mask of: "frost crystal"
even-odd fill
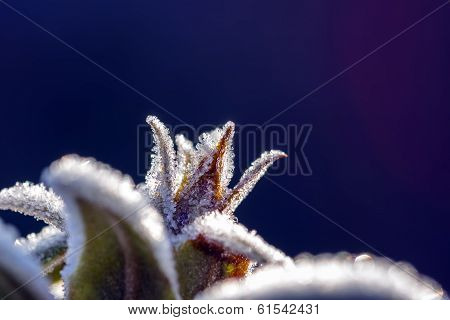
[[[242,225],[235,222],[229,217],[218,212],[214,212],[198,218],[191,224],[183,228],[180,236],[174,238],[175,245],[180,245],[189,240],[193,240],[202,235],[208,242],[220,244],[225,250],[235,254],[241,254],[256,262],[263,264],[267,263],[284,264],[292,264],[292,259],[288,258],[284,253],[267,243],[254,231],[251,232]]]
[[[0,265],[0,274],[7,277],[14,286],[8,287],[8,281],[6,282],[7,286],[6,292],[1,291],[3,283],[0,280],[0,299],[13,298],[18,298],[51,299],[48,289],[48,284],[45,278],[42,277],[39,265],[32,257],[26,255],[22,249],[14,246],[14,241],[18,235],[17,231],[13,228],[6,225],[0,220],[0,250],[1,254]]]
[[[442,288],[433,281],[419,274],[411,266],[404,264],[393,264],[387,259],[365,255],[365,259],[359,259],[346,253],[341,253],[335,255],[325,254],[317,256],[305,255],[296,260],[295,266],[268,266],[261,269],[242,281],[228,281],[214,287],[200,294],[199,299],[297,299],[308,300],[331,299],[441,299],[446,297]]]
[[[9,210],[32,216],[38,220],[42,220],[48,224],[50,224],[61,230],[64,230],[64,220],[62,216],[63,201],[51,189],[47,190],[42,184],[36,185],[29,182],[17,183],[13,187],[4,189],[0,191],[0,210]]]
[[[233,169],[232,139],[234,134],[234,124],[229,122],[221,129],[217,129],[210,133],[204,133],[200,138],[200,142],[196,145],[197,152],[194,170],[190,180],[179,193],[178,199],[176,199],[176,211],[174,215],[178,228],[190,223],[197,217],[209,211],[218,209],[218,205],[223,197],[226,188],[232,175]]]
[[[173,221],[172,217],[175,210],[175,205],[173,200],[174,192],[174,184],[176,179],[175,166],[175,154],[173,142],[170,136],[169,130],[154,116],[149,116],[147,119],[147,123],[151,126],[155,145],[153,154],[151,167],[146,177],[146,182],[149,196],[153,204],[163,212],[166,217],[166,221]]]
[[[197,151],[198,149],[201,157],[212,159],[209,162],[208,172],[199,172],[199,174],[206,174],[209,179],[214,179],[212,184],[214,199],[221,199],[225,188],[227,188],[233,174],[234,169],[234,165],[233,161],[234,157],[232,141],[235,133],[235,124],[229,120],[222,129],[219,128],[209,133],[205,133],[201,136],[197,145]]]
[[[195,157],[195,152],[194,147],[192,142],[180,134],[175,136],[175,141],[177,148],[176,178],[175,191],[176,189],[175,199],[178,199],[179,195],[181,191],[186,185],[190,179],[193,173]]]
[[[26,238],[20,238],[15,241],[16,246],[23,248],[26,252],[42,261],[46,261],[48,258],[53,257],[53,250],[59,250],[67,247],[67,234],[63,232],[52,226],[47,226],[42,229],[40,233],[33,233],[29,234]]]
[[[222,127],[201,135],[195,149],[192,142],[181,135],[176,136],[177,151],[176,156],[168,130],[156,117],[150,116],[147,121],[151,125],[155,143],[152,165],[147,176],[147,184],[146,189],[154,203],[162,208],[166,222],[173,234],[179,234],[183,227],[192,223],[195,219],[213,211],[218,211],[224,214],[232,215],[239,204],[248,194],[273,162],[287,155],[279,151],[264,153],[260,159],[256,160],[244,175],[236,187],[230,191],[228,187],[234,171],[234,155],[232,143],[235,131],[235,124],[229,121]]]
[[[175,293],[179,291],[171,248],[162,219],[156,210],[146,201],[141,192],[137,191],[131,178],[92,158],[84,158],[74,155],[69,155],[53,163],[43,174],[43,180],[53,187],[63,198],[65,202],[64,210],[67,214],[67,224],[69,236],[68,243],[69,249],[67,255],[66,267],[62,273],[65,283],[70,283],[70,277],[75,271],[79,264],[84,244],[92,239],[86,239],[81,214],[77,204],[77,199],[86,200],[98,206],[109,210],[118,216],[121,220],[128,222],[140,236],[144,237],[150,246],[161,269],[167,276]]]

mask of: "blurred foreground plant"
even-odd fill
[[[420,275],[410,266],[393,264],[384,259],[367,255],[353,256],[349,254],[327,255],[317,257],[303,256],[294,260],[267,243],[253,231],[236,222],[234,211],[270,166],[277,160],[287,156],[281,151],[266,152],[252,164],[234,188],[228,188],[234,170],[232,141],[234,134],[234,124],[230,122],[211,132],[202,134],[196,146],[182,135],[175,136],[176,151],[167,128],[154,116],[146,119],[152,129],[155,146],[146,182],[136,186],[131,178],[93,159],[70,155],[55,162],[43,172],[43,181],[48,187],[27,182],[0,191],[0,209],[11,210],[32,216],[49,224],[41,232],[19,239],[11,228],[0,223],[0,298],[25,299],[46,299],[51,297],[73,299],[191,299],[195,297],[216,299],[229,298],[299,298],[304,299],[327,298],[387,298],[398,299],[441,298],[445,296],[441,287],[433,281]]]

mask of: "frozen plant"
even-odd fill
[[[233,148],[234,124],[230,121],[222,127],[201,135],[196,145],[181,135],[176,136],[174,143],[167,128],[156,117],[151,116],[146,119],[151,127],[155,144],[146,181],[136,186],[131,178],[94,159],[68,155],[50,165],[42,174],[43,184],[21,183],[0,191],[0,209],[16,211],[43,221],[49,225],[39,233],[18,239],[12,227],[0,223],[0,298],[23,299],[46,299],[50,297],[72,299],[159,299],[286,298],[351,298],[440,299],[446,295],[438,284],[418,274],[412,267],[402,264],[393,264],[384,259],[365,255],[338,254],[314,257],[304,255],[294,260],[267,243],[258,235],[236,221],[234,214],[237,207],[273,163],[287,155],[279,151],[266,152],[252,164],[233,188],[229,186],[233,171]]]

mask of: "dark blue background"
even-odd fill
[[[444,2],[432,0],[338,1],[105,1],[10,1],[16,8],[190,124],[197,126],[206,123],[220,124],[229,119],[241,124],[252,123],[261,124]],[[447,6],[272,122],[284,125],[311,123],[314,127],[305,150],[313,171],[313,176],[280,176],[273,179],[389,257],[412,262],[420,271],[433,277],[449,289],[450,157],[450,92],[450,6]],[[179,122],[0,3],[0,169],[0,186],[5,187],[24,180],[38,181],[42,169],[63,154],[74,153],[93,156],[137,178],[137,125],[144,123],[146,115],[154,114],[173,126]],[[372,251],[362,244],[266,180],[262,180],[236,213],[242,223],[257,230],[270,242],[292,255],[301,252]],[[2,218],[17,225],[23,233],[38,230],[41,225],[28,218],[10,213],[1,213]]]

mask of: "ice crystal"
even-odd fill
[[[174,184],[176,183],[175,162],[175,154],[173,142],[170,136],[169,131],[155,116],[149,116],[147,119],[147,123],[151,126],[155,145],[154,148],[154,154],[152,154],[152,165],[146,177],[146,183],[148,191],[148,194],[154,205],[160,209],[166,217],[166,221],[173,222],[172,216],[175,210],[174,199]]]
[[[36,259],[40,262],[42,271],[51,282],[49,289],[51,294],[58,299],[63,299],[64,284],[61,278],[61,271],[65,265],[65,257],[67,250],[67,233],[59,230],[53,226],[46,226],[38,234],[32,233],[25,238],[20,238],[15,241],[16,246],[26,251],[32,258]]]
[[[51,189],[47,190],[43,184],[35,185],[29,182],[18,183],[14,186],[0,191],[0,210],[9,210],[32,216],[37,219],[43,221],[56,227],[62,231],[64,228],[64,220],[62,216],[62,211],[63,203],[60,197],[55,194]]]
[[[304,255],[297,259],[295,266],[268,266],[261,269],[242,281],[226,281],[200,294],[198,298],[203,299],[296,299],[307,300],[330,299],[441,299],[445,297],[443,289],[432,280],[419,274],[416,270],[409,265],[403,263],[395,264],[383,258],[366,255],[361,259],[346,253],[335,254],[323,254],[318,256]]]
[[[149,117],[147,122],[151,125],[155,144],[151,167],[147,176],[147,192],[156,205],[164,212],[166,223],[174,234],[178,234],[184,226],[189,225],[198,217],[212,211],[218,211],[224,214],[232,215],[239,204],[250,192],[258,181],[274,161],[286,156],[283,152],[273,151],[263,154],[244,174],[240,182],[232,189],[228,188],[234,169],[234,155],[232,142],[235,131],[235,124],[229,121],[222,127],[201,135],[195,149],[193,143],[183,136],[176,136],[177,153],[176,154],[168,129],[155,117]]]
[[[176,186],[175,190],[182,190],[190,179],[193,172],[195,157],[195,152],[193,144],[190,140],[188,140],[184,135],[180,134],[175,136],[175,143],[177,147],[176,177]],[[177,199],[179,195],[175,194],[175,199]]]

